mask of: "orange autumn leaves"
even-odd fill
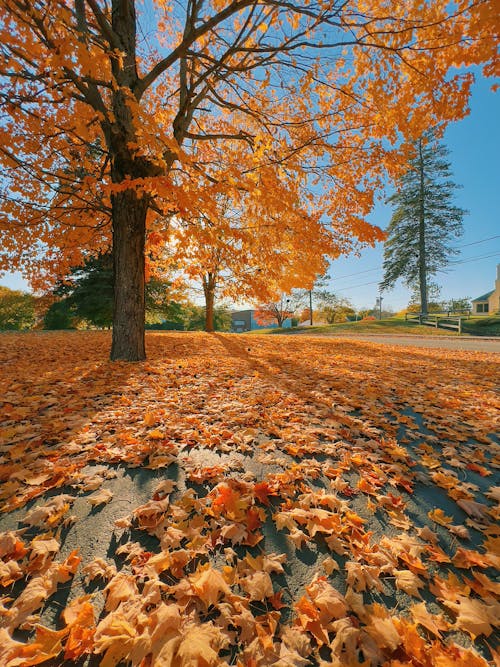
[[[353,342],[291,337],[259,338],[195,334],[152,335],[148,338],[150,361],[133,367],[106,361],[107,334],[94,332],[5,337],[0,352],[5,421],[0,431],[4,513],[0,525],[0,663],[9,667],[78,660],[89,656],[104,667],[126,663],[139,666],[238,665],[242,667],[305,665],[485,665],[494,655],[494,639],[500,613],[495,572],[500,564],[498,486],[491,480],[500,463],[499,448],[490,434],[497,410],[495,360],[485,355],[390,348]],[[102,537],[93,548],[85,538],[88,532]],[[137,475],[140,484],[123,486]]]
[[[352,248],[353,238],[370,244],[382,234],[366,222],[377,189],[404,166],[404,156],[396,149],[397,141],[418,138],[424,129],[465,116],[472,75],[457,68],[481,65],[486,76],[495,74],[498,39],[498,13],[492,0],[475,3],[460,2],[453,9],[439,0],[398,2],[328,1],[307,6],[261,0],[254,12],[252,2],[205,1],[203,13],[189,3],[181,3],[178,16],[164,0],[151,2],[148,18],[151,43],[133,38],[143,30],[133,8],[118,21],[112,21],[106,2],[87,2],[73,10],[55,0],[21,6],[13,0],[2,0],[4,60],[0,69],[5,94],[0,102],[6,120],[0,129],[0,151],[6,194],[2,199],[0,226],[2,268],[20,268],[40,285],[80,264],[88,252],[106,251],[111,243],[110,207],[128,187],[154,199],[146,224],[151,243],[147,253],[173,236],[166,218],[173,211],[186,221],[188,244],[203,249],[207,235],[200,218],[217,225],[215,252],[229,247],[238,255],[241,225],[220,223],[218,201],[226,197],[258,224],[264,219],[280,249],[283,237],[294,251],[273,253],[274,243],[255,257],[251,242],[245,243],[240,266],[270,266],[276,274],[285,256],[307,254],[314,267],[294,265],[308,279],[314,278],[319,256]],[[111,168],[122,161],[128,169]],[[192,262],[182,262],[189,272]]]

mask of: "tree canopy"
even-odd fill
[[[20,330],[33,328],[36,318],[34,298],[31,294],[24,292],[10,289],[6,287],[0,286],[0,330]]]
[[[131,0],[77,0],[72,6],[61,0],[1,0],[1,93],[0,158],[4,174],[0,228],[0,268],[19,267],[36,285],[81,263],[86,253],[112,250],[115,278],[112,359],[144,359],[144,307],[145,258],[151,259],[149,248],[168,238],[174,216],[215,218],[221,194],[249,210],[267,210],[272,224],[296,229],[304,248],[313,243],[321,254],[334,256],[351,248],[356,240],[369,243],[381,238],[381,232],[364,222],[378,188],[402,167],[407,139],[416,139],[424,129],[464,115],[473,74],[454,68],[483,63],[485,75],[494,73],[498,16],[493,0],[447,4],[439,0],[399,2],[324,1],[296,4],[279,0],[190,0],[173,4],[160,0],[142,5]],[[303,264],[304,282],[313,282],[315,269]]]

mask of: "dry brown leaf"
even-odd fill
[[[74,497],[66,494],[62,494],[57,496],[52,497],[46,505],[33,507],[26,515],[22,522],[31,526],[54,526],[61,520],[65,513],[69,510],[70,506],[74,501]]]
[[[363,565],[362,563],[351,561],[347,561],[345,564],[345,568],[347,572],[347,581],[348,585],[353,587],[356,592],[364,591],[373,588],[381,592],[385,591],[383,585],[379,578],[380,568],[376,566]]]
[[[96,507],[100,505],[109,503],[113,497],[112,491],[108,489],[102,489],[90,495],[87,500],[92,507]]]
[[[455,627],[468,633],[473,641],[477,636],[482,635],[488,637],[493,631],[492,625],[498,627],[500,624],[500,604],[496,603],[488,604],[484,603],[479,600],[458,595],[456,601],[443,600],[443,603],[455,613],[457,617],[454,628]]]
[[[429,613],[424,602],[412,605],[410,608],[410,612],[415,622],[416,623],[421,625],[431,632],[436,636],[440,638],[442,637],[441,632],[448,630],[449,624],[445,621],[441,615],[434,615]]]
[[[262,601],[274,594],[272,580],[267,572],[255,572],[249,576],[240,579],[240,585],[246,593],[247,592],[251,600]]]
[[[105,609],[111,612],[117,609],[120,603],[129,600],[137,595],[138,591],[135,578],[131,575],[119,572],[109,581],[104,590],[106,597]]]
[[[117,574],[116,566],[112,563],[108,563],[101,558],[96,558],[87,564],[82,570],[82,572],[85,576],[85,580],[87,583],[98,577],[107,580],[109,580]]]
[[[8,611],[7,616],[7,622],[9,627],[13,629],[18,627],[24,623],[32,613],[38,610],[44,603],[46,599],[56,591],[58,585],[66,582],[73,576],[80,561],[74,551],[64,562],[60,563],[54,562],[48,567],[46,571],[33,577]]]
[[[179,667],[192,667],[196,665],[200,667],[215,667],[222,664],[218,656],[219,650],[225,646],[227,642],[224,638],[219,628],[209,623],[188,627],[176,651],[172,667],[175,665]],[[159,666],[166,667],[166,663],[159,660]]]
[[[395,577],[396,587],[398,590],[402,590],[410,595],[420,599],[421,597],[418,589],[424,587],[424,582],[415,574],[408,570],[394,570],[393,573]]]
[[[208,607],[216,603],[221,595],[227,595],[231,593],[230,589],[222,575],[218,570],[209,567],[206,569],[200,570],[188,578],[194,592]]]

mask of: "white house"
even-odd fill
[[[489,292],[478,297],[472,300],[473,314],[488,314],[500,313],[500,263],[497,266],[497,276],[494,289]]]

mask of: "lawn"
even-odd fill
[[[458,336],[457,330],[438,328],[404,321],[404,318],[395,317],[381,320],[362,320],[355,322],[346,322],[329,325],[316,326],[303,328],[285,329],[280,328],[255,330],[250,334],[271,334],[282,333],[295,334],[302,333],[327,334],[362,334],[366,333],[385,334],[410,334],[438,336]],[[463,320],[463,335],[500,336],[500,318],[496,317],[487,318],[480,317]]]
[[[493,434],[498,431],[498,356],[479,353],[399,348],[339,339],[178,333],[149,333],[147,362],[133,364],[108,362],[109,334],[104,332],[39,333],[0,336],[0,377],[2,385],[0,559],[0,665],[88,665],[289,667],[357,665],[480,666],[497,659],[500,584],[493,579],[500,563],[499,501],[500,445]]]

